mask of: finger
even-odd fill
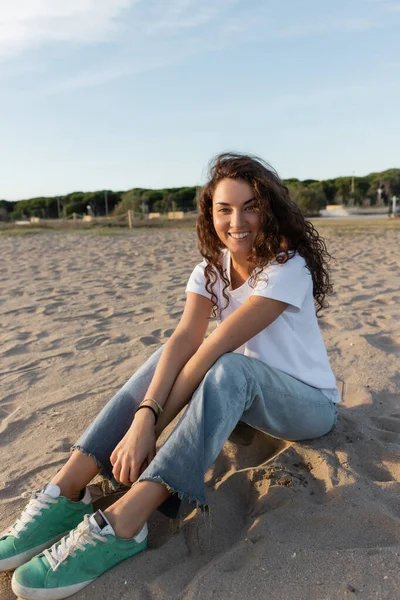
[[[120,482],[120,474],[121,466],[119,461],[117,461],[114,466],[112,473],[116,481]]]
[[[140,470],[139,474],[141,475],[144,472],[148,465],[148,461],[149,460],[145,459],[142,464]]]
[[[129,463],[128,465],[127,461],[123,461],[120,474],[120,480],[125,486],[129,487],[131,484],[129,476],[130,474]]]
[[[154,458],[156,454],[156,453],[155,449],[148,453],[147,460],[148,464],[150,464]]]
[[[115,451],[115,449],[110,456],[110,462],[113,467],[115,463],[117,459],[117,457]]]
[[[129,477],[131,483],[132,483],[136,482],[138,478],[140,473],[141,473],[141,469],[136,466],[136,464],[132,463],[131,464],[131,465]]]

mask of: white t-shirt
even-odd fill
[[[218,273],[214,289],[220,310],[219,323],[225,319],[251,296],[255,295],[269,298],[288,303],[288,307],[273,323],[234,351],[250,357],[254,357],[279,370],[309,385],[319,389],[334,402],[340,402],[340,394],[328,358],[319,327],[314,304],[312,276],[302,255],[296,254],[284,264],[274,263],[266,267],[260,275],[254,289],[247,281],[233,291],[230,284],[225,292],[229,298],[228,307],[222,293],[224,284]],[[193,292],[211,298],[205,287],[204,269],[207,264],[205,260],[194,268],[188,282],[185,292]],[[229,250],[223,249],[223,267],[229,280],[231,263]]]

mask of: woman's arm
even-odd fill
[[[194,293],[188,293],[183,315],[174,333],[166,344],[145,397],[154,397],[160,405],[165,405],[175,381],[182,368],[195,353],[203,341],[207,329],[212,308],[212,303],[208,298]],[[132,414],[132,422],[127,432],[111,454],[110,459],[113,469],[113,474],[116,480],[121,482],[128,486],[137,479],[140,473],[154,457],[156,440],[154,424],[154,416],[150,410],[139,410],[136,415]]]
[[[273,299],[256,296],[252,296],[239,308],[232,313],[201,345],[188,361],[184,365],[177,378],[169,395],[167,404],[156,426],[156,435],[159,436],[162,431],[187,403],[207,372],[220,356],[228,352],[232,352],[267,327],[287,308],[288,304]]]
[[[160,405],[164,406],[176,379],[183,367],[199,348],[203,341],[207,330],[212,309],[212,303],[208,298],[188,291],[184,312],[176,329],[166,344],[145,397],[154,397]]]

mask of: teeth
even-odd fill
[[[244,232],[246,233],[240,233],[234,234],[236,233],[230,233],[230,236],[234,238],[235,239],[242,239],[248,236],[249,234],[249,232]]]

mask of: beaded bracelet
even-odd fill
[[[157,400],[151,397],[145,397],[143,401],[139,404],[141,405],[145,403],[144,402],[148,401],[152,401],[156,406],[158,411],[158,416],[163,412],[163,408],[162,407],[158,402]]]
[[[158,416],[156,412],[153,407],[146,405],[142,405],[137,408],[136,412],[137,414],[138,410],[146,408],[152,411],[153,414],[155,418],[155,425],[156,425],[158,420]]]

